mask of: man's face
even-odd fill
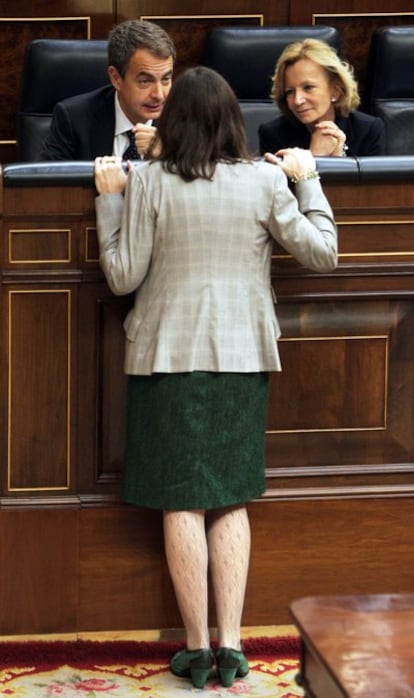
[[[173,62],[173,57],[163,58],[157,57],[146,49],[137,49],[130,59],[124,77],[120,76],[116,68],[110,65],[108,72],[112,84],[117,91],[120,105],[126,115],[132,123],[144,123],[150,119],[157,119],[161,113],[172,84]]]

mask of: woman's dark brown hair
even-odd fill
[[[158,158],[168,172],[177,174],[186,181],[191,181],[197,178],[212,179],[217,162],[234,163],[251,157],[247,148],[244,122],[236,96],[225,79],[216,72],[206,67],[199,66],[186,70],[175,80],[157,125],[158,134],[161,145],[161,153]]]

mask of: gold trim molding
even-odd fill
[[[146,20],[150,21],[159,20],[186,20],[209,19],[259,19],[262,27],[264,23],[264,14],[221,14],[207,15],[199,14],[197,15],[140,15],[140,20]]]
[[[0,22],[10,23],[11,22],[43,22],[45,21],[50,22],[73,21],[85,21],[87,25],[87,35],[86,40],[90,40],[91,36],[91,16],[62,16],[56,17],[45,16],[41,17],[0,17]]]
[[[26,290],[21,289],[9,291],[8,299],[8,376],[7,381],[8,391],[7,402],[8,406],[7,425],[7,492],[33,492],[66,491],[71,488],[70,475],[71,445],[71,435],[70,431],[71,417],[71,350],[72,342],[71,333],[72,311],[72,298],[70,289],[34,289]],[[11,358],[12,348],[12,312],[13,314],[12,301],[13,297],[18,295],[51,294],[57,293],[66,295],[68,311],[67,316],[67,335],[68,339],[67,352],[67,380],[66,429],[66,484],[61,486],[51,487],[47,486],[43,487],[12,487],[11,459],[12,457],[11,430],[12,412],[13,406],[11,402],[12,388],[12,362]]]
[[[369,226],[375,226],[402,225],[400,226],[414,225],[414,219],[365,220],[342,220],[335,218],[338,228],[338,232],[342,227]],[[375,258],[382,257],[391,259],[397,257],[414,257],[414,250],[386,251],[378,251],[368,252],[338,252],[338,259],[347,258]],[[295,259],[291,254],[272,254],[272,260],[278,260]]]
[[[58,229],[40,228],[35,228],[31,229],[9,229],[9,264],[13,265],[26,264],[65,264],[70,263],[72,254],[71,250],[72,246],[71,233],[71,228]],[[57,233],[55,234],[67,233],[67,257],[58,259],[14,259],[12,253],[13,235],[26,234],[32,234],[43,233],[50,234]]]
[[[412,498],[414,493],[414,486],[410,484],[402,485],[355,485],[340,487],[339,486],[319,487],[283,488],[278,489],[272,488],[267,488],[264,494],[259,498],[253,501],[261,501],[265,500],[272,501],[324,500],[339,499],[357,499],[402,498],[407,497]]]
[[[360,17],[374,18],[377,17],[409,17],[414,16],[414,12],[372,12],[340,13],[330,12],[332,13],[312,13],[312,24],[315,24],[315,19],[320,18],[326,19],[331,17],[340,18],[344,18],[351,17],[349,18]]]
[[[97,231],[96,227],[92,226],[85,226],[85,239],[84,258],[86,263],[99,263],[99,256],[96,258],[89,257],[88,253],[89,247],[90,236],[95,235],[97,238]]]
[[[383,424],[373,427],[343,427],[321,428],[297,429],[266,429],[266,435],[289,434],[328,433],[361,432],[386,431],[387,427],[388,411],[387,396],[389,352],[389,336],[380,334],[382,335],[349,335],[327,336],[297,337],[279,337],[278,343],[317,341],[326,342],[326,341],[351,340],[384,340],[385,344],[384,394],[383,417]]]

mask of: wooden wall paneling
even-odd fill
[[[287,25],[289,16],[289,0],[280,0],[276,3],[271,0],[261,0],[257,2],[252,0],[200,0],[196,5],[190,0],[159,0],[156,4],[151,0],[117,0],[117,12],[118,22],[131,17],[149,16],[166,17],[192,17],[197,20],[198,15],[213,18],[232,16],[234,19],[258,15],[263,15],[264,23],[270,25]],[[188,31],[192,30],[189,24]]]
[[[8,397],[6,388],[7,382],[7,369],[8,361],[6,349],[8,344],[7,339],[7,325],[4,319],[6,316],[7,306],[2,287],[3,277],[3,270],[5,266],[7,257],[4,241],[3,222],[3,192],[2,179],[0,178],[0,250],[0,507],[2,497],[6,487],[7,475],[5,464],[7,463],[7,423]]]
[[[8,318],[9,322],[8,431],[8,492],[23,495],[38,491],[69,491],[73,489],[72,474],[72,379],[74,367],[72,331],[73,295],[71,288],[48,287],[44,288],[27,287],[11,288],[6,285],[3,290],[9,297]]]
[[[92,33],[91,38],[104,38],[107,31],[116,22],[116,8],[117,0],[58,0],[38,0],[34,3],[29,0],[0,0],[0,17],[5,18],[30,18],[49,17],[51,18],[89,16],[91,20],[91,29]]]
[[[325,14],[330,15],[355,15],[357,18],[359,14],[379,15],[384,13],[388,15],[395,13],[408,13],[414,11],[410,0],[372,0],[313,0],[311,4],[305,0],[289,0],[289,22],[293,24],[311,24],[313,15]]]
[[[79,369],[77,390],[78,400],[78,450],[77,454],[78,482],[79,491],[109,493],[119,491],[119,483],[123,454],[125,430],[125,414],[126,378],[123,372],[123,361],[125,342],[122,324],[131,302],[129,297],[116,300],[100,278],[96,283],[88,283],[80,289],[79,306]]]
[[[245,624],[276,624],[290,622],[288,606],[293,599],[310,595],[396,593],[411,592],[414,575],[414,512],[412,499],[332,499],[326,500],[277,502],[266,504],[255,502],[249,505],[252,534],[252,555],[243,620]]]
[[[272,376],[269,409],[267,449],[267,462],[283,464],[279,472],[269,471],[270,496],[292,496],[292,487],[297,492],[303,487],[321,488],[319,493],[339,491],[343,493],[345,477],[347,491],[355,493],[362,486],[374,487],[379,495],[382,483],[385,492],[400,491],[402,483],[413,493],[414,470],[406,465],[414,462],[414,441],[412,429],[414,382],[414,369],[407,364],[408,358],[403,347],[411,345],[414,340],[414,291],[409,300],[365,299],[361,292],[339,302],[287,303],[279,303],[278,308],[283,335],[280,344],[283,372]],[[390,476],[383,482],[384,471]]]
[[[58,181],[55,186],[50,185],[39,187],[34,186],[10,187],[3,190],[3,228],[7,231],[4,237],[7,242],[9,235],[9,228],[15,230],[19,228],[41,230],[45,227],[48,231],[64,230],[71,229],[77,220],[81,221],[94,214],[94,202],[93,189],[89,187],[79,187],[59,186]],[[84,243],[80,238],[80,234],[75,234],[72,238],[71,248],[72,254],[68,267],[75,269],[79,267],[81,254],[80,250]],[[9,265],[9,259],[7,254],[4,262],[8,269],[16,268],[14,264]],[[46,260],[47,269],[50,265],[50,260]],[[62,268],[62,260],[59,260],[59,268]],[[23,263],[19,265],[23,269]],[[29,220],[30,226],[26,225]],[[44,268],[41,264],[40,268]]]
[[[83,509],[81,516],[79,577],[79,630],[98,630],[102,628],[110,630],[145,628],[173,628],[182,626],[164,556],[161,512],[153,511],[125,505],[108,507],[104,509]]]
[[[0,512],[0,635],[70,632],[76,631],[78,594],[78,551],[79,537],[77,511],[55,508],[6,510],[2,508]]]
[[[94,216],[89,213],[82,221],[80,230],[79,267],[82,271],[83,282],[79,288],[78,323],[78,337],[79,365],[77,389],[78,408],[77,455],[78,489],[82,492],[102,496],[118,493],[124,442],[125,419],[126,378],[123,372],[124,340],[123,322],[132,302],[132,296],[116,298],[109,290],[103,279],[99,264],[99,251]],[[92,423],[95,429],[89,428]]]
[[[160,513],[132,507],[114,505],[103,508],[14,510],[1,510],[0,515],[0,565],[2,582],[0,586],[0,626],[2,634],[11,634],[182,627],[164,557]],[[252,533],[252,554],[243,620],[244,625],[289,623],[288,605],[293,599],[310,594],[344,594],[406,592],[411,588],[414,571],[414,529],[412,498],[350,498],[340,499],[332,497],[322,501],[318,498],[302,500],[253,502],[249,504]],[[214,628],[215,614],[211,605],[210,622]]]
[[[25,50],[28,43],[37,38],[87,39],[92,38],[106,38],[109,30],[115,22],[115,12],[112,0],[100,0],[99,4],[91,0],[82,0],[78,2],[62,2],[57,9],[55,2],[38,2],[34,5],[28,2],[0,3],[0,48],[3,59],[0,75],[0,162],[5,163],[15,161],[16,123],[16,116],[18,109],[21,78]]]
[[[290,623],[288,605],[293,599],[310,594],[407,592],[411,587],[414,571],[414,537],[412,499],[330,499],[253,502],[249,504],[252,533],[252,554],[243,619],[244,626]],[[80,591],[79,630],[155,628],[182,628],[164,556],[160,513],[126,506],[82,511],[80,543]],[[214,603],[210,598],[210,626],[215,627],[216,621]]]
[[[199,63],[203,53],[205,41],[208,31],[215,26],[239,26],[286,25],[288,15],[288,2],[273,3],[269,0],[264,0],[260,3],[244,0],[218,2],[209,0],[198,3],[196,10],[193,2],[186,0],[164,0],[158,3],[155,11],[154,3],[148,0],[118,0],[118,22],[131,17],[137,17],[147,19],[161,25],[171,36],[176,44],[177,54],[175,73],[178,74],[185,68]]]
[[[412,423],[413,415],[413,368],[408,366],[409,357],[403,346],[412,344],[414,287],[412,283],[413,241],[412,193],[402,183],[386,184],[377,182],[357,187],[325,184],[324,189],[334,209],[339,229],[339,267],[333,275],[320,276],[307,273],[299,279],[296,275],[297,265],[283,250],[276,248],[274,256],[274,285],[282,331],[280,349],[284,372],[272,376],[269,410],[267,463],[279,463],[277,468],[269,467],[267,496],[281,499],[294,497],[304,487],[308,493],[323,497],[335,490],[344,493],[366,491],[378,494],[412,492],[414,483]],[[388,284],[384,283],[390,269],[394,269],[395,297],[390,297]]]
[[[389,0],[366,0],[346,2],[345,0],[318,0],[308,5],[302,0],[290,0],[290,24],[323,24],[336,27],[340,35],[341,52],[343,57],[350,62],[354,69],[358,83],[360,95],[363,96],[366,79],[367,58],[372,34],[378,28],[389,25],[414,25],[414,9],[410,0],[394,0],[391,8]]]
[[[281,347],[284,375],[272,376],[267,459],[267,489],[263,498],[248,505],[252,516],[253,548],[243,624],[289,623],[288,603],[295,597],[313,593],[376,593],[406,590],[413,578],[413,414],[414,374],[412,363],[414,297],[412,232],[413,192],[411,183],[401,181],[370,184],[323,184],[339,222],[340,262],[334,273],[319,275],[299,269],[286,254],[275,248],[273,274],[283,334]],[[38,349],[34,333],[32,342],[45,372],[50,370],[56,384],[55,366],[45,366],[51,321],[56,322],[61,345],[64,335],[59,302],[55,305],[48,292],[73,290],[73,427],[74,491],[57,490],[1,493],[0,516],[10,514],[6,527],[0,526],[0,601],[5,609],[0,615],[0,633],[44,632],[61,631],[138,629],[181,626],[164,558],[160,513],[117,504],[125,378],[122,373],[123,340],[122,325],[129,299],[114,298],[106,287],[98,265],[92,187],[47,187],[40,196],[37,187],[8,187],[4,190],[1,283],[1,478],[7,461],[8,387],[9,344],[7,338],[9,291],[44,291],[46,306],[25,296],[20,317],[34,329],[34,313],[49,312]],[[27,618],[18,609],[22,594],[30,594],[28,581],[49,553],[50,542],[67,546],[71,528],[75,532],[68,549],[80,595],[73,610],[73,579],[59,558],[47,601],[43,596],[43,577],[23,606]],[[12,545],[19,553],[21,582],[12,596],[11,573],[4,567]],[[19,329],[15,341],[25,372],[27,335]],[[44,232],[69,230],[71,241],[59,231],[48,260]],[[18,543],[28,530],[35,541],[33,555],[26,555],[25,541]],[[56,623],[49,612],[61,607],[63,597],[68,603],[68,613],[59,610]],[[25,420],[21,419],[21,440],[26,448]],[[43,463],[35,462],[35,477],[41,477]],[[21,471],[24,486],[31,474]],[[39,249],[32,239],[39,230]],[[40,516],[31,517],[29,507]],[[55,528],[48,538],[48,526]]]
[[[13,4],[7,0],[0,0],[0,16],[8,17],[12,16],[21,17],[27,17],[33,14],[36,16],[53,16],[87,14],[95,13],[100,14],[115,12],[115,8],[116,4],[115,0],[58,0],[36,0],[36,4],[28,0],[13,0]]]
[[[3,493],[20,500],[33,496],[42,498],[48,495],[67,497],[76,491],[76,475],[77,371],[77,329],[79,241],[79,230],[76,219],[71,215],[68,189],[43,189],[40,197],[37,188],[7,189],[4,196],[2,275],[2,367],[1,374],[4,417],[2,421]],[[88,209],[80,194],[80,208]]]

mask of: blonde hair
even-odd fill
[[[301,59],[309,59],[324,69],[330,82],[335,84],[340,93],[335,104],[336,111],[342,116],[348,116],[350,112],[357,108],[360,102],[357,83],[354,77],[354,72],[352,67],[348,62],[341,60],[334,49],[326,43],[317,39],[307,38],[307,39],[289,44],[283,51],[276,64],[274,73],[272,77],[272,88],[270,96],[277,104],[282,113],[288,116],[292,115],[287,105],[285,93],[285,77],[286,69]]]

